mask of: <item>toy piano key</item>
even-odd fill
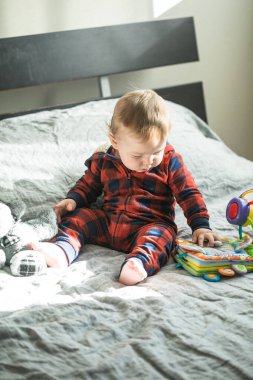
[[[245,248],[246,248],[251,244],[252,240],[252,238],[250,236],[246,235],[245,234],[243,240],[239,242],[238,247],[235,247],[235,252],[242,250]]]
[[[221,277],[219,274],[215,273],[206,273],[208,274],[204,274],[202,277],[207,281],[212,282],[216,282],[220,281]]]
[[[187,242],[186,243],[180,242],[180,246],[181,248],[186,250],[187,251],[191,251],[196,252],[205,253],[205,250],[199,246],[194,244],[193,242],[192,244]]]
[[[231,266],[234,271],[239,274],[245,274],[247,273],[247,269],[245,265],[239,264],[232,264]]]
[[[233,277],[235,275],[235,271],[231,269],[227,268],[219,268],[218,270],[219,274],[221,274],[223,276],[229,277]]]

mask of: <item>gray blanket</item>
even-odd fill
[[[253,379],[253,373],[253,310],[252,290],[253,284],[253,273],[222,280],[217,283],[210,283],[176,268],[172,259],[159,273],[136,286],[126,287],[117,282],[119,270],[124,257],[123,253],[92,245],[88,245],[83,248],[78,260],[65,270],[48,269],[43,275],[26,278],[12,277],[7,267],[0,271],[0,379],[6,380],[33,379],[179,379]],[[101,144],[106,141],[106,124],[110,119],[115,100],[88,103],[72,109],[38,113],[0,122],[0,158],[1,162],[0,199],[6,203],[20,196],[27,205],[26,219],[33,217],[44,204],[53,205],[65,196],[67,190],[84,171],[83,161]],[[212,226],[220,235],[238,237],[238,231],[226,221],[225,214],[226,205],[230,199],[253,187],[253,163],[234,154],[204,123],[187,109],[168,102],[172,120],[172,133],[170,141],[183,156],[205,198],[210,213]],[[190,230],[179,207],[176,216],[180,237],[190,237]]]

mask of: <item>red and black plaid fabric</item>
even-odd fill
[[[91,208],[78,208],[63,218],[59,231],[53,241],[64,250],[70,263],[77,257],[81,247],[86,243],[91,243],[112,248],[127,253],[125,261],[132,257],[140,258],[149,276],[154,274],[167,262],[169,254],[176,238],[176,234],[173,228],[167,224],[163,223],[146,223],[124,214],[118,220],[118,215],[114,213],[110,214],[100,209],[92,209]]]
[[[129,170],[123,165],[120,159],[116,156],[113,148],[111,147],[105,152],[98,152],[91,156],[85,163],[88,168],[83,176],[78,180],[76,184],[69,192],[67,197],[75,200],[78,207],[89,207],[92,202],[94,202],[99,195],[104,194],[104,204],[103,209],[109,213],[117,213],[120,220],[122,212],[141,220],[148,222],[165,222],[172,226],[176,229],[175,220],[175,200],[182,208],[185,216],[189,225],[193,231],[198,228],[209,228],[209,218],[204,200],[196,185],[192,176],[186,167],[180,154],[176,153],[172,146],[168,144],[165,149],[163,160],[158,166],[151,169],[147,172],[137,172]]]
[[[72,213],[67,215],[63,220],[59,233],[56,237],[56,244],[60,245],[66,252],[70,262],[75,259],[82,245],[89,242],[110,247],[128,253],[127,258],[134,256],[142,260],[149,275],[155,273],[167,260],[168,254],[172,247],[177,231],[175,220],[175,205],[177,201],[183,210],[189,226],[194,230],[200,228],[209,228],[209,218],[204,200],[195,183],[190,173],[185,166],[181,156],[168,144],[165,149],[163,160],[157,167],[151,169],[147,172],[137,172],[127,169],[116,155],[114,150],[111,146],[107,151],[94,153],[85,163],[87,169],[83,175],[69,192],[67,197],[75,200],[78,208]],[[102,210],[93,210],[89,209],[90,204],[96,200],[103,192],[104,204]]]

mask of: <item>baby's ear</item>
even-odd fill
[[[117,141],[114,135],[110,132],[109,134],[109,138],[112,146],[113,146],[113,148],[117,149],[118,143],[117,145]]]

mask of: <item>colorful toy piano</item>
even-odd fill
[[[201,247],[187,240],[178,239],[176,242],[176,248],[173,256],[177,262],[176,267],[183,268],[193,275],[201,277],[208,281],[219,281],[223,277],[232,277],[236,275],[243,275],[249,272],[253,272],[253,244],[252,239],[248,234],[243,235],[242,228],[249,225],[253,228],[253,189],[246,191],[237,198],[233,198],[227,205],[226,216],[229,223],[239,226],[239,238],[236,239],[222,238],[220,242],[216,242],[216,247]]]

